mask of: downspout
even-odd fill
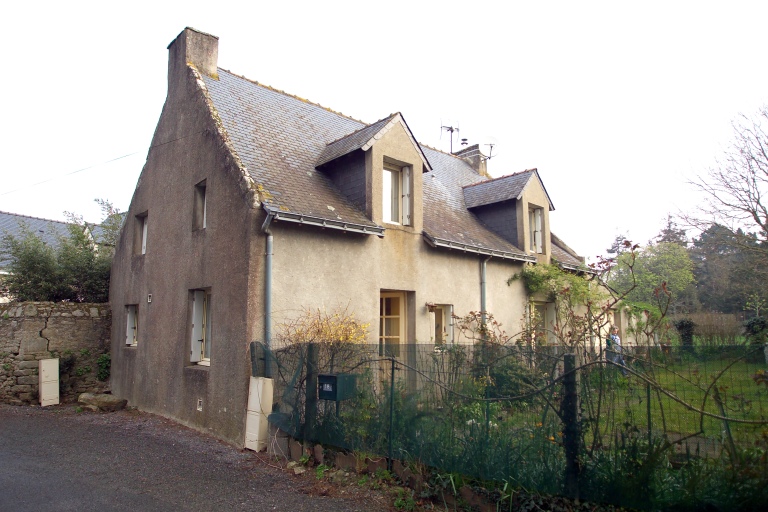
[[[486,340],[488,335],[485,333],[485,329],[487,318],[487,313],[486,298],[487,294],[486,277],[486,268],[487,262],[492,258],[489,255],[488,257],[480,261],[480,269],[481,277],[480,275],[481,311],[481,323],[484,330],[483,339]]]
[[[266,234],[265,271],[265,288],[264,311],[264,341],[266,349],[265,360],[265,377],[271,378],[271,353],[272,319],[271,315],[272,311],[272,267],[273,245],[273,235],[270,229],[271,223],[274,217],[274,213],[268,212],[265,220],[262,226],[262,232]]]

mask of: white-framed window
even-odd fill
[[[446,304],[438,304],[431,308],[432,324],[432,334],[435,345],[449,344],[453,344],[453,306]]]
[[[385,162],[383,168],[383,192],[382,201],[383,221],[387,223],[399,224],[407,226],[412,225],[412,198],[411,167],[407,166],[402,167]]]
[[[405,299],[405,294],[402,292],[380,292],[380,317],[379,340],[379,354],[382,356],[387,356],[400,357],[400,345],[404,343],[406,330]]]
[[[195,290],[191,290],[191,315],[190,362],[205,365],[210,365],[211,351],[211,296],[210,292],[200,289]]]
[[[126,335],[125,344],[128,346],[137,346],[138,342],[139,314],[138,307],[137,305],[126,305]]]
[[[529,208],[529,232],[530,236],[529,241],[529,250],[539,254],[543,253],[543,208]]]
[[[207,225],[207,213],[206,190],[206,180],[203,180],[195,186],[193,221],[193,230],[205,229]]]
[[[148,212],[143,213],[135,216],[134,245],[134,254],[140,255],[146,254],[147,248],[148,222]]]

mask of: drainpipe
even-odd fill
[[[266,234],[265,271],[264,330],[264,341],[266,349],[265,360],[265,377],[271,378],[271,355],[272,317],[271,319],[272,305],[271,301],[272,291],[272,267],[273,245],[273,235],[270,229],[270,224],[274,217],[274,213],[268,212],[267,216],[262,226],[262,232]]]
[[[487,292],[486,281],[486,266],[487,262],[492,258],[489,255],[488,257],[480,261],[480,269],[481,277],[480,281],[481,305],[481,324],[485,327],[487,318],[486,316],[487,312],[486,299]],[[484,333],[484,339],[487,337]]]

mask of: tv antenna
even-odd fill
[[[489,147],[489,152],[487,157],[486,160],[490,160],[493,156],[492,154],[494,146],[497,144],[493,143],[487,143],[489,144],[484,144],[484,145]]]
[[[445,131],[450,133],[450,152],[453,153],[453,143],[454,131],[458,139],[459,131],[459,127],[450,126],[442,125],[441,128],[441,134],[442,136],[442,131]]]

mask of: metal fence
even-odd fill
[[[401,345],[395,354],[386,354],[387,347],[341,344],[290,345],[273,351],[253,350],[256,373],[261,360],[270,360],[275,381],[275,407],[269,421],[298,439],[339,447],[358,454],[399,459],[443,473],[454,473],[546,493],[576,495],[594,500],[644,508],[678,504],[682,498],[697,504],[701,497],[680,494],[696,468],[706,468],[716,481],[699,481],[699,489],[714,487],[718,497],[708,499],[742,503],[766,492],[766,424],[768,420],[768,387],[765,380],[766,357],[761,347],[726,346],[697,349],[667,348],[633,348],[621,354],[581,352],[559,347],[531,347],[489,345]],[[716,486],[745,468],[758,469],[756,479],[737,501]]]

